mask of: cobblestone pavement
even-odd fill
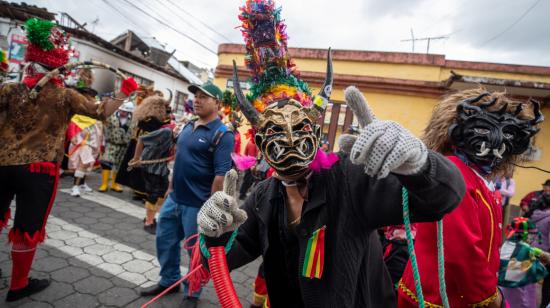
[[[113,192],[84,194],[79,198],[72,197],[68,194],[73,182],[71,177],[62,178],[56,200],[47,224],[47,239],[38,249],[30,275],[40,278],[51,278],[52,282],[51,286],[42,292],[13,303],[5,303],[4,299],[8,289],[11,270],[10,245],[0,244],[0,266],[2,273],[0,280],[0,307],[30,307],[34,308],[51,307],[85,308],[90,307],[139,307],[150,299],[139,297],[139,289],[156,284],[159,279],[159,265],[155,256],[155,237],[143,231],[142,222],[145,212],[141,203],[131,200],[130,192],[119,193]],[[256,261],[231,273],[234,283],[243,306],[248,306],[252,295],[252,285],[260,263]],[[218,301],[210,282],[203,291],[199,307],[218,307]],[[167,295],[149,307],[178,307],[182,299],[183,293]],[[99,186],[99,174],[93,174],[88,181],[90,186],[95,189]],[[186,272],[189,259],[186,252],[182,252],[182,273]],[[7,241],[7,227],[2,233],[1,241]]]

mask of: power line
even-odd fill
[[[117,12],[118,14],[131,23],[141,29],[147,33],[148,33],[148,30],[147,30],[138,23],[135,22],[129,17],[116,7],[110,3],[106,0],[102,0],[103,2]]]
[[[210,64],[194,56],[191,56],[187,53],[181,52],[183,51],[177,51],[179,52],[187,58],[194,62],[202,63],[202,64],[208,66],[206,67],[210,67]],[[155,38],[149,31],[145,29],[140,25],[133,21],[133,19],[124,15],[123,16],[132,23],[136,25],[140,28],[145,31],[145,33],[151,37],[151,38]],[[102,0],[104,1],[106,0]]]
[[[166,23],[160,19],[150,14],[141,8],[137,6],[131,2],[127,0],[122,0],[142,13],[155,20],[161,24],[181,35],[187,38],[201,47],[215,55],[217,55],[217,52],[193,38],[185,33],[177,29]]]
[[[538,0],[530,6],[526,11],[524,11],[522,15],[517,19],[509,26],[505,29],[499,33],[480,44],[480,48],[481,47],[494,40],[501,36],[505,33],[511,29],[523,19],[529,12],[541,2],[541,0]]]
[[[182,21],[192,28],[199,32],[201,34],[206,38],[216,45],[220,45],[220,42],[215,40],[195,26],[191,24],[183,18]],[[149,9],[156,14],[161,17],[163,16],[163,13],[156,10],[151,6],[150,5]],[[177,18],[181,18],[181,16],[175,13],[169,9],[167,9],[171,14]],[[161,5],[164,9],[165,8],[164,4],[158,0],[157,1],[157,3]]]
[[[114,6],[106,0],[102,0],[102,1],[114,10],[121,16],[128,21],[144,31],[145,35],[146,34],[152,38],[154,38],[150,32],[138,23],[134,22],[132,18],[121,12],[118,8]],[[203,61],[198,58],[189,56],[189,55],[180,51],[177,51],[186,57],[187,58],[193,58],[192,61],[202,63],[203,65],[210,66],[209,64],[204,61]]]
[[[192,14],[188,12],[180,6],[172,1],[173,0],[166,0],[170,3],[177,8],[190,17],[194,19],[207,28],[218,35],[223,38],[228,42],[231,42],[231,39],[228,38],[224,35],[211,27],[206,23],[201,20]]]

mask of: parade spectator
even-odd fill
[[[232,162],[230,156],[234,146],[234,136],[222,123],[218,116],[222,91],[212,83],[207,83],[201,86],[190,85],[189,91],[195,95],[193,107],[198,119],[190,122],[184,127],[177,140],[177,146],[176,157],[170,191],[160,212],[158,220],[156,244],[157,252],[157,257],[161,267],[160,273],[161,279],[158,285],[142,290],[141,295],[146,296],[157,295],[176,282],[181,278],[180,267],[181,241],[197,233],[197,213],[204,202],[209,198],[211,194],[222,189],[224,175],[231,167]],[[187,291],[187,284],[184,284],[185,292],[183,307],[196,307],[201,290],[190,295]],[[170,292],[176,292],[180,289],[179,285]]]
[[[75,197],[79,197],[82,192],[90,192],[93,190],[85,183],[86,175],[92,171],[95,163],[98,159],[103,141],[103,130],[101,122],[86,116],[77,114],[72,117],[69,131],[73,132],[69,139],[70,143],[68,150],[68,168],[74,170],[74,186],[72,187],[71,196]],[[85,91],[91,87],[94,79],[90,68],[78,70],[78,80],[74,88]]]
[[[550,228],[550,211],[546,211],[546,208],[541,208],[533,214],[533,219],[529,219],[524,217],[515,217],[512,221],[506,228],[506,239],[501,248],[501,263],[499,273],[499,287],[510,308],[533,308],[537,307],[537,281],[541,279],[545,274],[540,272],[547,261],[544,253],[539,254],[534,252],[531,247],[538,247],[548,251],[548,239]],[[516,276],[518,264],[522,268]],[[546,304],[540,307],[546,307]]]
[[[497,177],[494,183],[495,187],[496,193],[500,194],[500,195],[502,199],[502,203],[503,207],[508,205],[510,200],[513,196],[515,193],[515,182],[511,177],[505,176],[507,177]]]
[[[234,151],[237,155],[241,153],[241,135],[238,129],[240,126],[240,119],[237,114],[236,112],[231,112],[229,116],[229,119],[232,130],[234,133],[234,139],[235,137],[234,144]]]
[[[537,246],[536,242],[535,245],[546,252],[550,252],[550,191],[546,191],[539,199],[534,208],[532,216],[530,217],[532,221],[536,226],[541,235],[541,242]],[[541,297],[541,307],[547,307],[548,304],[550,304],[550,276],[547,276],[544,280],[542,288]],[[550,266],[546,265],[548,270],[550,270]],[[548,181],[546,181],[546,184],[549,184]]]
[[[137,127],[145,132],[138,139],[133,159],[127,164],[131,167],[138,167],[142,169],[142,173],[145,184],[146,202],[145,201],[146,215],[144,222],[144,230],[151,234],[155,234],[157,225],[155,217],[164,202],[164,197],[168,187],[169,170],[167,165],[170,158],[170,154],[173,144],[173,139],[172,132],[174,127],[169,122],[170,115],[169,102],[156,95],[146,98],[136,109],[134,116],[134,122],[137,123]]]
[[[528,212],[536,203],[542,196],[545,193],[550,193],[550,179],[547,179],[542,185],[542,190],[537,191],[533,191],[529,193],[521,200],[520,205],[523,211]]]
[[[112,115],[105,121],[104,129],[105,141],[105,151],[102,156],[101,160],[102,174],[102,183],[97,191],[104,192],[109,189],[109,178],[112,178],[110,189],[116,192],[122,192],[123,190],[116,180],[118,169],[121,163],[128,145],[132,136],[131,122],[134,106],[131,101],[127,101]]]
[[[81,115],[75,115],[71,120],[70,126],[77,127],[74,129],[81,129],[71,139],[68,152],[69,161],[68,162],[69,169],[74,170],[74,184],[71,191],[71,196],[79,198],[82,192],[92,192],[92,189],[85,183],[86,177],[93,169],[95,163],[100,154],[100,150],[103,139],[102,128],[101,122],[89,117]]]

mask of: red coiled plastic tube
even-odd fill
[[[218,247],[212,247],[208,249],[211,255],[211,256],[208,260],[210,270],[210,274],[213,282],[214,288],[218,297],[222,308],[242,308],[241,302],[240,303],[230,276],[226,258],[225,250],[223,246]]]

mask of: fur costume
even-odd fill
[[[138,159],[137,167],[141,168],[145,183],[146,202],[145,206],[147,210],[158,212],[164,201],[164,196],[168,188],[168,159],[171,154],[171,150],[173,145],[172,125],[166,124],[170,117],[169,108],[169,102],[160,96],[156,95],[145,98],[142,102],[135,110],[133,120],[138,128],[144,132],[139,138],[138,144],[134,158],[131,163]]]
[[[448,156],[461,172],[466,186],[466,194],[457,209],[443,218],[445,262],[445,273],[448,299],[451,307],[486,307],[500,298],[497,288],[497,275],[500,263],[499,250],[502,237],[502,207],[488,179],[513,169],[512,163],[517,162],[521,154],[538,130],[536,126],[543,120],[537,102],[522,103],[514,101],[503,93],[494,92],[490,93],[481,88],[458,92],[443,99],[436,107],[424,134],[423,139],[427,146]],[[418,223],[415,246],[426,305],[430,307],[442,307],[438,284],[436,223]],[[399,285],[399,307],[414,307],[418,305],[414,284],[412,269],[409,261]]]
[[[145,183],[143,179],[142,170],[138,168],[134,168],[128,171],[128,164],[134,156],[135,151],[138,138],[143,135],[146,131],[138,126],[138,122],[136,119],[136,111],[138,117],[143,117],[144,109],[138,112],[137,107],[134,112],[131,126],[132,136],[118,170],[117,177],[117,183],[129,187],[134,190],[137,198],[141,197],[145,197]],[[160,97],[163,95],[156,95],[153,87],[140,85],[137,92],[138,94],[136,98],[136,106],[139,107],[146,98],[155,96]],[[161,114],[164,111],[156,111]],[[168,112],[165,109],[164,113]]]
[[[21,83],[1,84],[0,90],[0,227],[6,226],[10,215],[10,203],[15,197],[16,203],[16,213],[13,226],[8,236],[13,245],[11,254],[13,262],[10,289],[5,300],[14,301],[42,290],[50,284],[48,279],[33,279],[28,277],[37,244],[45,240],[46,222],[55,199],[59,173],[59,166],[63,157],[65,133],[69,121],[73,115],[79,114],[102,120],[109,115],[104,111],[117,103],[107,101],[96,104],[95,99],[86,92],[80,93],[77,89],[66,88],[61,77],[55,77],[42,87],[34,89],[37,84],[49,71],[67,63],[69,58],[68,36],[52,22],[33,18],[27,21],[25,27],[29,44],[27,48],[25,58],[28,63]],[[132,79],[122,80],[122,89],[126,89],[125,95],[128,95],[138,87]],[[36,97],[29,96],[32,89],[39,91]]]

